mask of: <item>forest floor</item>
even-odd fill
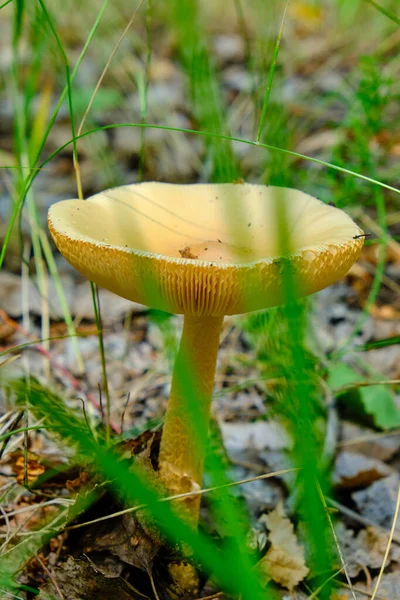
[[[66,103],[49,131],[42,160],[57,152],[36,177],[32,190],[37,222],[25,208],[11,238],[0,277],[0,560],[25,542],[26,557],[18,574],[19,593],[0,597],[78,600],[171,597],[164,567],[165,548],[159,553],[139,519],[118,515],[90,526],[83,523],[118,512],[122,506],[92,472],[35,415],[16,402],[15,388],[10,383],[29,377],[82,415],[94,432],[105,428],[104,376],[90,285],[52,248],[60,280],[45,271],[46,295],[37,274],[38,260],[31,243],[35,221],[45,232],[47,209],[56,201],[77,195],[71,144],[60,150],[72,137]],[[324,435],[332,466],[332,489],[327,501],[342,556],[333,560],[337,572],[335,600],[372,598],[381,567],[377,599],[400,599],[400,519],[393,528],[393,520],[400,501],[400,215],[396,193],[306,160],[234,142],[233,151],[245,180],[297,187],[344,208],[369,235],[360,258],[345,279],[315,295],[309,304],[306,346],[321,381],[319,399],[324,416]],[[341,166],[398,188],[398,161],[400,157],[398,27],[369,5],[327,28],[332,14],[309,3],[293,1],[282,38],[264,137],[269,144]],[[280,354],[280,309],[266,314],[263,333],[250,316],[226,317],[223,327],[212,411],[212,439],[222,439],[227,477],[234,482],[250,480],[233,487],[234,501],[249,513],[248,543],[261,562],[267,554],[277,529],[285,530],[290,539],[287,561],[293,560],[288,580],[270,566],[266,579],[281,598],[295,600],[319,597],[308,588],[302,536],[294,508],[293,472],[262,479],[260,475],[293,468],[293,440],[284,410],[277,400],[276,362],[264,358]],[[167,315],[99,290],[108,387],[111,400],[110,422],[121,456],[151,457],[156,451],[170,388],[173,355],[182,329],[182,316]],[[151,123],[189,130],[197,129],[198,119],[187,97],[187,75],[177,57],[176,40],[162,23],[155,20],[147,82],[142,80],[146,46],[146,26],[143,17],[127,36],[109,68],[86,123],[88,129],[115,123]],[[204,140],[199,136],[169,130],[123,127],[99,132],[78,142],[84,197],[107,188],[144,179],[183,183],[208,180],[211,170]],[[207,33],[226,108],[226,119],[235,136],[252,141],[260,110],[254,110],[254,81],[262,70],[262,56],[270,64],[279,23],[277,13],[265,39],[265,53],[251,63],[245,33],[229,10],[223,23],[215,14]],[[16,113],[9,83],[12,10],[8,6],[0,11],[0,74],[5,85],[0,88],[0,159],[8,168],[0,171],[0,237],[3,243],[20,185],[12,169],[22,164],[16,152]],[[100,30],[100,40],[87,54],[74,91],[77,115],[81,118],[112,48],[130,16],[125,2],[112,10],[111,29]],[[50,71],[39,74],[31,108],[30,136],[42,117],[47,118],[61,91],[59,63],[46,55]],[[73,504],[97,485],[100,489],[94,503],[72,516],[44,546],[36,532]],[[71,64],[75,64],[85,34],[76,14],[65,15],[60,7],[59,33],[67,45]],[[202,505],[203,528],[217,538],[224,534],[211,520],[206,493]],[[210,579],[198,596],[225,598]],[[78,338],[71,338],[65,320],[65,298]],[[20,60],[24,67],[30,63],[28,43],[22,46]],[[361,32],[373,22],[372,40]],[[143,90],[146,86],[147,107],[143,112]],[[12,435],[12,430],[35,428]]]

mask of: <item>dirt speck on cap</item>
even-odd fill
[[[185,246],[182,250],[179,250],[179,252],[182,258],[195,259],[199,258],[198,257],[198,255],[194,255],[191,251],[190,247],[189,246]]]

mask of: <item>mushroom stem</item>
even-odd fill
[[[213,317],[205,316],[199,317],[185,315],[183,332],[173,372],[171,392],[162,435],[159,458],[159,477],[172,495],[193,491],[201,488],[205,458],[207,447],[211,400],[223,317]],[[198,495],[180,500],[183,516],[193,527],[197,527],[201,497]]]

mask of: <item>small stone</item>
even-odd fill
[[[292,441],[287,431],[282,425],[275,421],[256,421],[251,423],[236,422],[232,423],[220,422],[220,427],[222,435],[224,439],[225,448],[229,451],[241,449],[242,450],[252,449],[259,450],[269,449],[274,450],[290,449],[292,446]]]
[[[374,523],[387,529],[391,528],[395,511],[400,481],[400,477],[397,473],[379,480],[374,483],[366,489],[352,493],[352,498],[363,516],[367,518]],[[397,521],[396,532],[400,534],[400,521]]]
[[[365,487],[377,480],[389,475],[392,473],[392,469],[380,460],[369,458],[354,452],[342,451],[337,457],[335,463],[333,477],[334,482],[339,488],[350,489]]]

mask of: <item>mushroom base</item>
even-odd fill
[[[201,489],[204,464],[207,447],[210,410],[220,336],[224,317],[197,317],[185,315],[184,320],[184,327],[179,349],[174,368],[169,403],[165,419],[159,455],[159,474],[161,481],[172,495],[187,493]],[[196,528],[198,522],[201,494],[178,500],[182,515],[189,524]]]

